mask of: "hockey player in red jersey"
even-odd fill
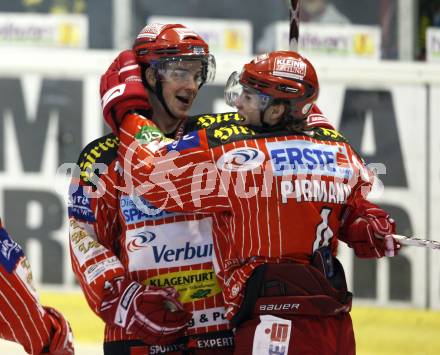
[[[157,206],[172,211],[200,211],[213,213],[213,230],[218,276],[222,281],[228,316],[238,327],[236,335],[236,354],[280,353],[287,354],[355,354],[355,344],[350,316],[351,294],[347,291],[342,268],[335,258],[338,239],[345,241],[361,257],[378,257],[396,254],[400,245],[390,236],[395,232],[395,224],[384,211],[365,200],[371,185],[371,177],[363,162],[339,133],[333,130],[319,127],[307,128],[305,119],[318,96],[319,86],[314,68],[309,61],[296,53],[279,51],[260,56],[244,66],[242,73],[232,75],[225,91],[227,100],[238,108],[238,112],[245,120],[243,125],[233,122],[192,132],[171,144],[157,142],[141,145],[132,139],[133,121],[125,118],[120,127],[120,151],[125,160],[126,184],[135,188],[130,192],[141,195]]]
[[[104,354],[180,354],[190,352],[194,354],[231,354],[233,350],[233,337],[230,324],[226,318],[222,294],[212,264],[212,219],[208,214],[173,213],[157,209],[145,199],[138,199],[115,188],[123,183],[122,169],[123,163],[117,158],[118,139],[111,133],[92,142],[83,151],[78,162],[80,168],[79,177],[72,181],[69,211],[72,266],[90,306],[106,322]],[[115,130],[118,123],[112,120],[129,112],[135,126],[132,136],[145,143],[160,137],[171,142],[182,133],[183,123],[200,88],[214,72],[214,62],[207,45],[195,32],[181,25],[152,24],[143,29],[136,40],[133,51],[123,51],[102,77],[100,90],[106,122]],[[161,130],[149,127],[151,118]],[[140,65],[149,75],[141,77]],[[123,314],[120,322],[116,314]]]
[[[74,355],[72,331],[67,321],[58,311],[53,308],[41,305],[32,283],[32,275],[29,263],[21,248],[9,235],[0,222],[0,338],[19,343],[28,354]]]
[[[220,288],[213,273],[212,254],[211,219],[205,214],[177,214],[155,209],[145,200],[139,206],[134,199],[115,188],[121,184],[122,161],[118,161],[116,155],[118,140],[113,134],[98,139],[87,146],[81,154],[78,164],[80,168],[80,178],[73,182],[69,212],[71,227],[72,262],[75,273],[93,310],[102,317],[101,305],[107,294],[106,287],[112,284],[111,280],[121,278],[129,272],[126,279],[158,286],[170,284],[169,280],[181,280],[176,287],[179,292],[184,308],[193,312],[194,316],[184,338],[172,342],[181,332],[176,332],[170,336],[154,335],[147,340],[144,335],[132,334],[126,328],[115,325],[111,320],[106,321],[105,353],[127,353],[132,349],[145,352],[146,344],[173,342],[167,346],[149,345],[150,351],[156,353],[189,348],[199,353],[232,352],[233,342],[230,324],[224,316],[223,300]],[[176,138],[185,131],[223,124],[230,121],[238,122],[242,119],[234,112],[218,114],[205,114],[188,118],[188,111],[201,85],[212,78],[214,70],[213,58],[202,53],[206,45],[191,31],[179,25],[165,25],[154,24],[148,26],[140,33],[132,51],[123,51],[101,78],[101,93],[104,117],[115,132],[122,116],[128,113],[135,129],[132,134],[144,143],[160,137],[166,139],[157,128],[150,128],[150,117],[169,138]],[[315,107],[309,117],[310,126],[317,125],[332,128],[328,120]],[[104,164],[106,171],[93,170],[93,164]],[[199,71],[196,59],[200,59],[202,54],[204,64]],[[98,189],[94,195],[85,192],[96,185]],[[118,288],[111,288],[116,296],[122,292]],[[175,235],[186,236],[176,240]],[[170,257],[173,250],[176,260]],[[193,260],[181,260],[187,256]],[[199,256],[192,258],[193,251]],[[190,71],[195,69],[192,79]],[[185,50],[179,54],[178,48]]]

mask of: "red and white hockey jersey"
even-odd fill
[[[48,315],[40,303],[37,295],[32,283],[32,275],[29,263],[21,248],[9,235],[2,225],[0,220],[0,338],[1,338],[21,344],[27,353],[32,354],[41,354],[44,348],[49,346],[52,325]]]
[[[122,165],[117,156],[118,139],[111,134],[96,140],[88,145],[80,155],[78,176],[72,180],[70,191],[69,216],[70,220],[70,243],[73,269],[91,308],[99,315],[99,309],[102,299],[105,282],[114,278],[124,276],[144,284],[175,287],[180,294],[180,300],[186,309],[193,312],[193,320],[187,331],[188,335],[231,329],[226,318],[222,294],[213,269],[212,218],[206,214],[183,213],[169,212],[156,208],[145,199],[136,199],[123,191]],[[143,143],[162,135],[157,129],[150,129],[147,119],[140,119],[136,124],[132,134]],[[105,341],[114,341],[137,338],[119,327],[106,325]]]
[[[302,134],[292,134],[286,131],[268,132],[257,127],[242,126],[232,120],[219,124],[204,122],[204,129],[192,132],[170,144],[158,142],[147,144],[133,138],[136,122],[132,118],[122,123],[120,137],[120,153],[124,160],[125,184],[135,188],[136,192],[154,205],[170,211],[192,211],[213,213],[213,232],[218,274],[223,283],[223,292],[228,309],[227,313],[228,319],[237,311],[242,301],[246,281],[256,266],[266,262],[277,262],[288,259],[307,264],[314,250],[328,244],[336,251],[342,209],[352,199],[365,197],[371,186],[369,174],[362,161],[338,132],[328,128],[316,127]]]

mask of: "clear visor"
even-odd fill
[[[171,58],[166,58],[155,65],[163,81],[173,81],[179,83],[188,83],[192,81],[199,87],[206,83],[212,82],[215,76],[216,68],[215,58],[211,54],[204,56],[183,56]]]
[[[251,109],[264,110],[267,108],[270,102],[270,96],[260,93],[254,89],[244,86],[240,82],[240,74],[237,72],[233,72],[230,76],[227,82],[224,92],[224,97],[227,104],[232,107],[237,108],[243,107]]]

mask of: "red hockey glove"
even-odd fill
[[[44,306],[44,308],[48,315],[52,325],[52,330],[51,339],[49,347],[49,355],[74,355],[73,341],[73,337],[71,328],[69,324],[65,318],[58,311],[53,308]]]
[[[101,102],[104,118],[107,123],[111,128],[113,132],[117,135],[120,122],[128,111],[138,109],[146,110],[151,108],[148,99],[147,91],[142,82],[141,75],[141,70],[136,60],[134,52],[130,50],[125,50],[119,54],[107,70],[101,77],[100,86],[100,90]]]
[[[325,115],[323,115],[321,111],[316,104],[314,104],[308,116],[306,121],[307,123],[307,128],[311,128],[316,127],[325,128],[333,130],[337,130],[336,129],[331,123]]]
[[[102,317],[106,323],[115,325],[124,328],[128,334],[134,334],[148,344],[165,344],[173,342],[183,335],[184,331],[192,317],[191,313],[184,310],[182,304],[177,300],[178,294],[172,287],[162,288],[151,286],[145,286],[135,282],[118,280],[113,282],[111,286],[104,296],[100,311]]]
[[[342,220],[342,227],[341,234],[339,239],[345,242],[349,247],[353,248],[355,255],[361,258],[379,258],[385,256],[391,257],[397,255],[400,245],[392,236],[396,231],[395,223],[386,212],[376,205],[364,199],[355,202],[355,206],[348,206],[345,211]]]

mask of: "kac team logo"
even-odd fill
[[[257,168],[262,165],[265,160],[265,154],[261,151],[257,149],[253,148],[237,148],[223,154],[218,160],[216,164],[219,170],[236,171],[248,171]]]
[[[156,238],[156,236],[153,232],[145,231],[140,233],[130,238],[132,238],[127,244],[127,249],[131,252],[133,252],[145,247]]]

